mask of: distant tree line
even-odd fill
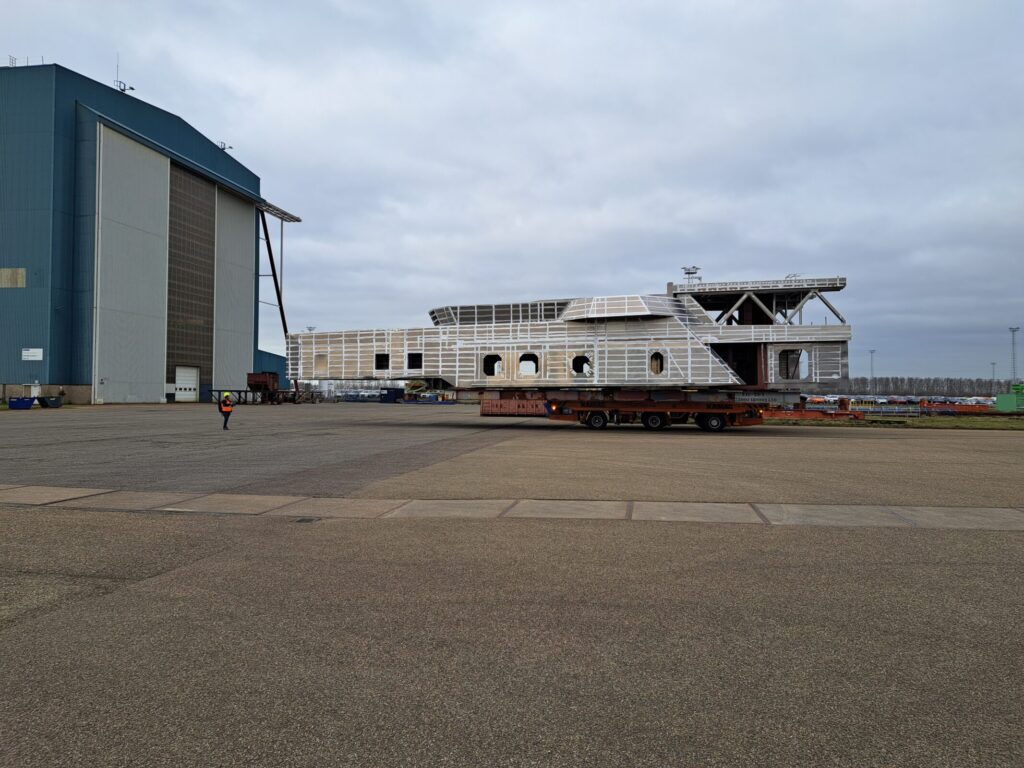
[[[1010,380],[996,379],[993,386],[992,378],[913,377],[893,376],[877,376],[873,387],[870,377],[850,377],[850,394],[906,395],[925,396],[982,397],[1010,392]]]

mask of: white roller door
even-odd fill
[[[199,378],[199,368],[179,366],[175,368],[175,402],[198,402]]]

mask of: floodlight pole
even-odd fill
[[[1011,347],[1010,368],[1011,374],[1010,381],[1011,385],[1018,383],[1017,376],[1017,368],[1016,361],[1017,357],[1016,350],[1017,350],[1016,335],[1020,330],[1020,326],[1016,327],[1010,327],[1009,329],[1011,336]]]
[[[877,349],[869,349],[870,359],[870,387],[872,395],[876,394],[874,364],[874,356]]]

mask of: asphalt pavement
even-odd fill
[[[354,404],[239,406],[227,432],[223,431],[214,405],[99,407],[0,413],[0,482],[122,490],[405,499],[558,499],[1016,507],[1024,505],[1024,485],[1020,481],[1020,462],[1024,452],[1024,431],[924,430],[765,425],[709,434],[687,425],[653,433],[634,426],[596,431],[540,418],[480,418],[474,406]]]
[[[305,524],[285,518],[63,510],[50,507],[1,510],[4,594],[16,597],[1,622],[0,763],[12,766],[528,766],[965,766],[1017,766],[1024,760],[1021,641],[1024,535],[1001,532],[788,527],[576,520],[336,520]]]
[[[226,434],[209,406],[63,409],[49,413],[0,414],[2,481],[0,518],[0,766],[928,766],[1018,766],[1024,763],[1024,531],[972,529],[983,509],[1012,526],[1021,514],[1020,434],[766,427],[708,436],[694,430],[591,432],[541,421],[480,419],[463,407],[323,406],[240,408]]]

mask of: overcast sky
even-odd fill
[[[721,1],[439,2],[392,0],[297,2],[16,2],[5,4],[2,55],[44,57],[106,83],[114,81],[116,56],[136,96],[181,116],[212,139],[233,144],[232,154],[261,177],[264,197],[304,218],[285,233],[285,301],[291,328],[339,329],[428,325],[427,310],[436,305],[662,291],[685,264],[701,265],[705,280],[845,275],[850,286],[832,299],[852,323],[851,374],[867,375],[869,348],[876,348],[876,374],[989,376],[1009,374],[1009,327],[1024,320],[1024,2]],[[261,347],[284,350],[275,309],[262,308]],[[823,322],[823,307],[804,317]]]

